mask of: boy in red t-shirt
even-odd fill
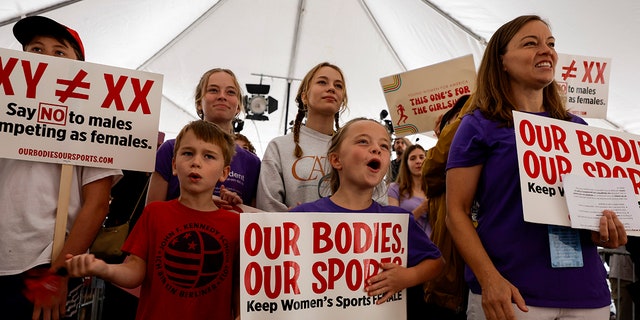
[[[123,251],[131,253],[122,264],[108,264],[90,254],[74,256],[67,254],[66,266],[71,276],[97,276],[122,287],[133,288],[142,285],[136,319],[232,319],[238,314],[239,292],[238,268],[239,256],[239,214],[216,207],[211,195],[218,181],[222,182],[229,174],[229,165],[234,152],[234,139],[210,121],[197,120],[190,123],[181,130],[176,139],[173,161],[173,172],[180,180],[180,197],[170,201],[149,203],[123,247]]]

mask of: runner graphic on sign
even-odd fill
[[[405,109],[402,104],[399,104],[396,108],[398,113],[400,117],[397,123],[397,125],[400,125],[401,121],[403,123],[405,123],[408,118],[408,117],[404,112]]]

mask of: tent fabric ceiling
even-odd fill
[[[271,86],[270,96],[280,101],[278,110],[269,115],[270,121],[246,121],[243,133],[251,140],[261,156],[271,138],[285,133],[285,119],[294,120],[297,107],[293,101],[301,79],[310,68],[321,61],[329,61],[341,67],[345,74],[349,98],[349,110],[342,119],[363,116],[378,119],[380,111],[386,107],[379,78],[470,54],[479,64],[485,43],[501,24],[521,14],[538,14],[550,22],[556,39],[558,52],[612,59],[608,120],[588,120],[595,125],[640,134],[640,113],[634,111],[636,104],[631,95],[640,67],[635,55],[640,49],[640,40],[634,36],[640,29],[640,2],[625,0],[610,2],[591,0],[540,1],[472,0],[192,0],[79,0],[65,1],[43,0],[14,0],[0,3],[0,47],[21,49],[11,32],[14,22],[22,16],[38,13],[55,19],[76,29],[83,39],[87,53],[86,61],[164,74],[160,127],[171,138],[187,122],[196,118],[193,97],[195,85],[203,72],[216,66],[234,70],[241,84],[262,82]],[[422,139],[421,144],[428,146],[431,142]]]

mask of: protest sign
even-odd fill
[[[590,177],[573,174],[565,174],[562,179],[563,181],[564,192],[570,215],[571,224],[572,228],[586,229],[599,232],[601,215],[604,210],[609,210],[613,211],[626,230],[640,230],[640,208],[630,180],[627,178],[608,178]]]
[[[438,116],[448,111],[462,95],[470,94],[475,87],[476,72],[472,54],[440,63],[390,76],[382,78],[380,80],[393,124],[395,135],[400,137],[413,134],[426,132],[433,129]]]
[[[242,320],[261,319],[303,319],[307,320],[322,319],[406,319],[406,291],[397,292],[389,301],[379,305],[375,304],[382,296],[368,296],[364,289],[368,278],[380,272],[379,263],[393,262],[406,267],[408,214],[305,213],[241,213],[240,292],[240,311]]]
[[[558,59],[556,67],[555,78],[566,98],[567,109],[572,113],[582,117],[591,118],[605,119],[607,112],[609,84],[610,80],[611,59],[563,54],[558,54]]]
[[[636,197],[640,198],[640,137],[632,134],[578,124],[521,112],[513,111],[516,143],[519,165],[520,184],[523,202],[524,220],[531,222],[567,226],[571,226],[562,178],[564,174],[573,174],[591,177],[612,178],[626,178],[630,180]],[[627,231],[631,235],[640,235],[638,231]]]
[[[4,145],[0,150],[0,157],[5,158],[97,167],[126,169],[151,172],[154,168],[162,86],[162,75],[49,56],[4,49],[0,49],[0,135]]]

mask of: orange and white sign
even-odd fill
[[[393,124],[395,135],[399,137],[433,130],[437,117],[449,110],[461,96],[471,94],[475,88],[476,74],[473,56],[469,55],[429,66],[382,78],[380,80]]]

